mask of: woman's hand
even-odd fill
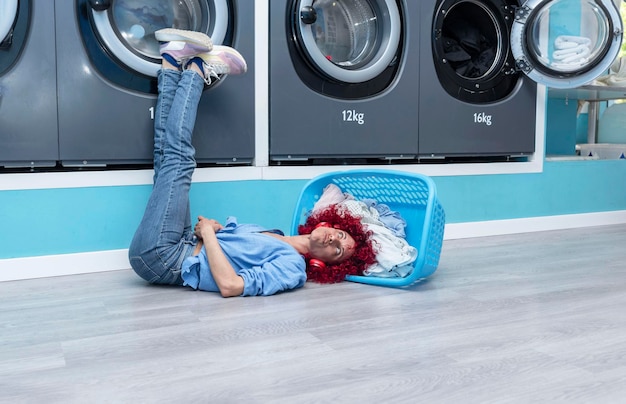
[[[214,219],[208,219],[202,216],[198,216],[198,221],[194,228],[194,235],[200,239],[203,239],[202,232],[211,229],[214,233],[224,228],[219,222]]]
[[[210,270],[222,296],[227,297],[238,296],[242,294],[244,290],[244,281],[242,277],[238,275],[228,259],[226,257],[220,245],[215,233],[224,227],[214,219],[208,219],[198,215],[198,222],[194,229],[194,233],[201,241],[204,245]]]

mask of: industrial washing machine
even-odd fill
[[[423,21],[420,30],[421,47],[420,51],[419,158],[451,158],[485,156],[522,157],[532,154],[535,150],[537,83],[556,88],[572,88],[588,83],[605,72],[619,52],[622,38],[622,25],[617,9],[610,0],[531,0],[524,3],[512,0],[420,0]]]
[[[309,164],[329,159],[333,161],[360,159],[390,160],[414,158],[417,152],[419,44],[419,2],[395,0],[365,0],[343,1],[319,0],[271,0],[270,5],[270,30],[269,135],[271,164]]]
[[[153,33],[165,26],[204,32],[211,36],[214,43],[232,46],[239,50],[246,59],[249,69],[247,75],[224,78],[207,88],[200,102],[193,140],[198,163],[250,164],[254,156],[254,2],[239,0],[69,0],[55,2],[58,75],[58,97],[60,160],[64,166],[85,166],[150,164],[152,160],[153,116],[157,90],[156,77],[160,64],[159,45]]]
[[[48,0],[1,0],[0,5],[0,166],[9,168],[18,167],[44,167],[55,166],[59,156],[58,143],[56,81],[54,14],[54,3]]]

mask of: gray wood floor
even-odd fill
[[[625,403],[626,397],[626,225],[449,241],[445,242],[439,269],[431,278],[405,291],[348,283],[330,286],[307,284],[304,289],[272,297],[224,299],[215,294],[172,287],[148,286],[130,271],[125,271],[0,283],[0,403],[131,403],[173,402],[228,403],[385,402],[402,403]]]

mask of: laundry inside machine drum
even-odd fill
[[[455,73],[464,78],[472,80],[484,78],[493,72],[502,56],[503,52],[503,40],[502,31],[493,14],[486,8],[480,4],[469,1],[458,3],[446,12],[442,28],[443,56]]]
[[[510,34],[515,15],[515,10],[519,3],[513,0],[469,0],[461,1],[443,0],[435,11],[433,26],[433,55],[436,73],[442,86],[448,94],[457,99],[476,104],[492,103],[504,99],[514,92],[520,81],[520,75],[515,66],[515,62],[510,51]]]
[[[378,38],[379,32],[376,14],[367,0],[359,0],[349,3],[338,3],[334,1],[323,0],[314,3],[317,10],[317,21],[311,26],[316,45],[330,62],[347,69],[356,69],[370,62],[376,53],[376,46],[380,42]]]

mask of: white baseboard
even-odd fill
[[[46,256],[5,259],[0,259],[0,281],[9,281],[99,272],[128,269],[130,268],[127,255],[128,249]],[[626,211],[605,212],[526,218],[463,223],[446,224],[444,239],[448,240],[466,238],[491,236],[597,226],[619,224],[626,224]]]
[[[48,277],[72,275],[126,269],[130,268],[127,249],[121,250],[115,250],[81,253],[7,259],[0,259],[0,281],[8,281]]]
[[[611,211],[607,212],[602,212],[526,218],[488,221],[448,224],[446,224],[444,238],[448,240],[455,239],[514,234],[543,231],[568,229],[597,226],[620,224],[626,224],[626,211]]]

